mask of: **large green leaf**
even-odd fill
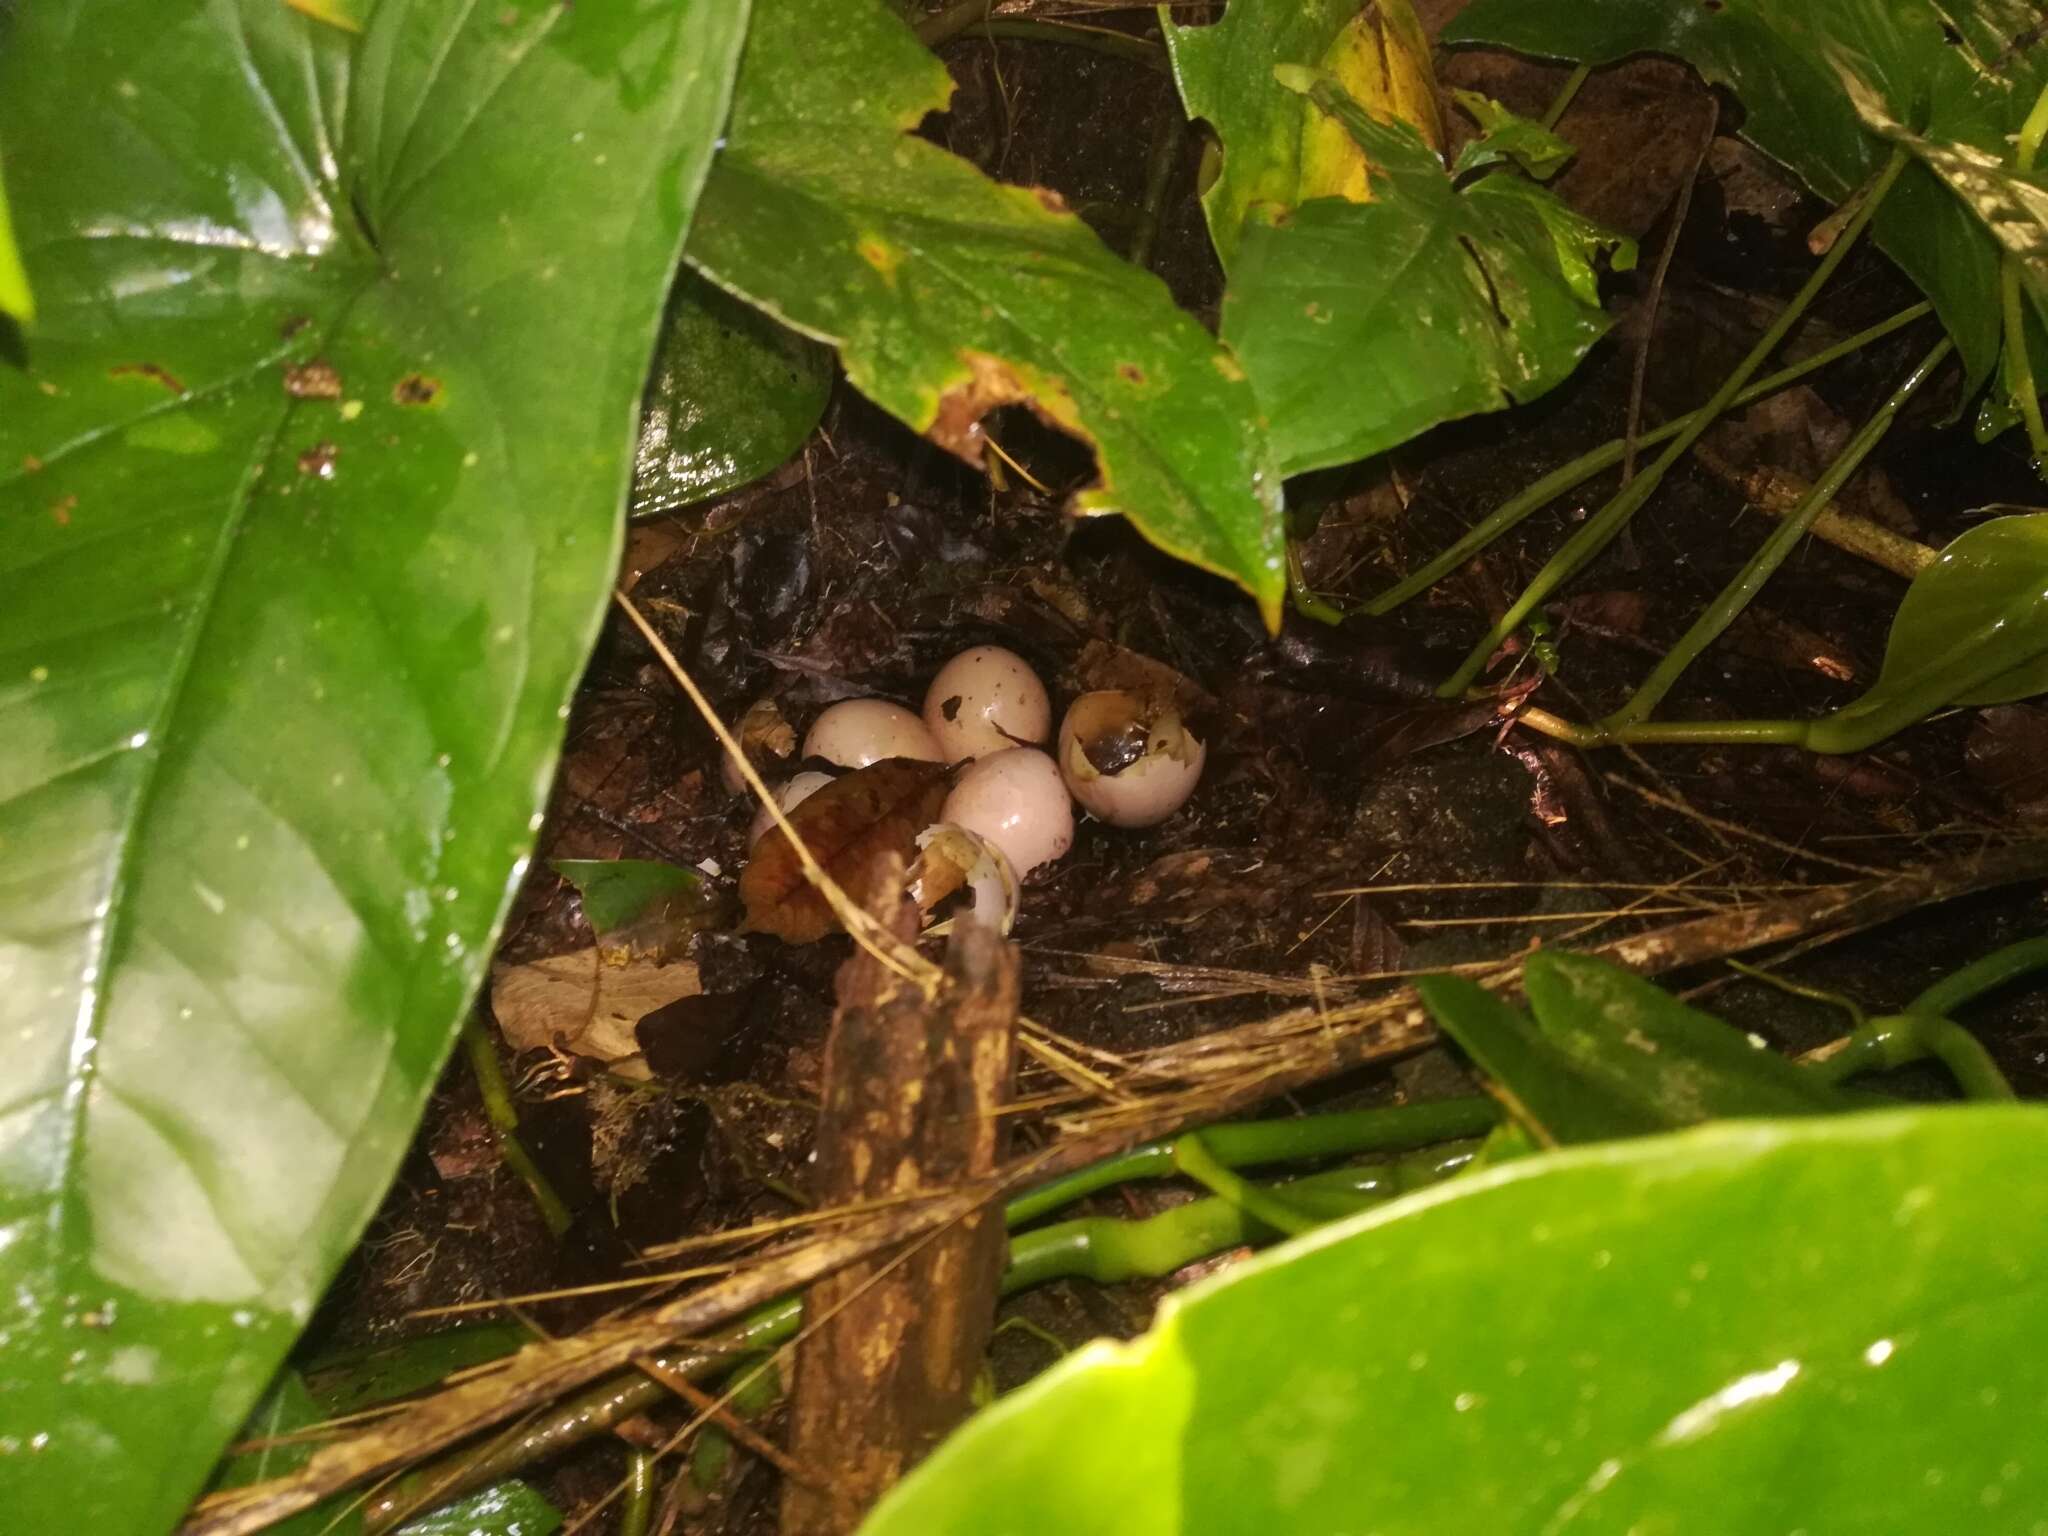
[[[975,1419],[887,1497],[863,1529],[867,1536],[1373,1531],[1378,1536],[1534,1536],[1711,1531],[1717,1536],[1863,1532],[2032,1536],[2048,1503],[2048,1275],[2048,1112],[1974,1107],[1728,1125],[1521,1160],[1314,1233],[1168,1301],[1154,1330],[1128,1345],[1092,1344]]]
[[[2003,155],[2048,75],[2048,49],[2037,42],[2040,15],[2028,0],[1649,0],[1478,0],[1447,25],[1444,41],[1483,43],[1599,64],[1648,50],[1681,56],[1710,81],[1730,87],[1743,106],[1742,135],[1795,171],[1821,196],[1838,202],[1872,175],[1886,155],[1886,145],[1861,126],[1843,75],[1860,81],[1898,118],[1933,138]],[[1987,378],[1998,355],[1997,249],[1986,231],[1923,164],[1903,174],[1872,222],[1877,241],[1933,301],[1966,362],[1973,385]]]
[[[696,272],[684,272],[672,293],[643,406],[629,509],[635,517],[670,511],[735,489],[777,468],[797,450],[821,417],[832,382],[831,352],[718,289]]]
[[[716,281],[794,327],[838,346],[850,382],[890,412],[972,462],[981,460],[980,416],[992,406],[1022,400],[1096,449],[1100,481],[1074,498],[1080,513],[1122,512],[1161,549],[1242,584],[1276,625],[1284,586],[1279,486],[1257,429],[1255,400],[1235,361],[1173,303],[1159,280],[1118,259],[1047,193],[990,182],[966,162],[909,133],[949,98],[951,79],[880,0],[760,0],[743,62],[728,140],[706,188],[688,258]]]
[[[149,1533],[171,1525],[382,1194],[471,994],[533,841],[572,688],[597,627],[617,552],[635,405],[685,223],[723,112],[745,7],[732,0],[565,6],[542,0],[458,6],[384,0],[360,41],[268,0],[54,0],[4,11],[0,119],[22,252],[42,303],[24,368],[0,363],[0,1032],[0,1285],[9,1299],[0,1500],[10,1530]]]
[[[1272,447],[1284,475],[1350,462],[1397,445],[1440,422],[1533,399],[1563,380],[1611,324],[1598,302],[1595,258],[1612,248],[1623,266],[1633,260],[1632,245],[1575,216],[1550,193],[1515,175],[1493,174],[1458,188],[1437,157],[1405,123],[1379,123],[1325,77],[1311,86],[1312,98],[1355,138],[1375,168],[1371,203],[1318,198],[1274,223],[1253,218],[1243,228],[1223,310],[1222,335],[1240,357],[1269,418]]]
[[[2004,703],[2048,691],[2048,512],[2015,512],[1995,517],[1958,537],[1911,584],[1894,620],[1878,679],[1857,702],[1807,725],[1803,744],[1822,752],[1859,751],[1944,707]]]

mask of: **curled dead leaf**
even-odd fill
[[[664,964],[654,959],[601,951],[595,946],[525,964],[493,966],[491,1003],[502,1033],[515,1050],[552,1048],[608,1062],[622,1062],[641,1053],[635,1027],[644,1016],[702,991],[698,968],[693,962]]]
[[[917,835],[937,819],[947,793],[950,771],[945,765],[904,759],[886,759],[838,779],[803,801],[788,818],[815,859],[858,902],[867,869],[878,855],[892,850],[907,862],[915,858]],[[811,943],[838,929],[839,922],[824,899],[809,883],[788,837],[778,826],[760,839],[739,882],[744,931],[769,933],[792,943]]]

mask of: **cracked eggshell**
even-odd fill
[[[1062,721],[1058,745],[1058,768],[1075,801],[1099,820],[1124,828],[1148,827],[1164,821],[1187,801],[1199,780],[1207,756],[1204,744],[1187,731],[1176,708],[1164,702],[1149,705],[1131,693],[1108,689],[1077,697]]]
[[[786,816],[811,795],[833,781],[834,776],[816,771],[804,771],[782,784],[774,787],[776,804]],[[775,825],[766,806],[762,806],[756,813],[750,825],[747,841],[750,848]]]
[[[946,760],[920,717],[905,707],[877,699],[856,699],[833,704],[816,718],[803,740],[802,757],[820,758],[851,770],[893,757],[938,762]]]
[[[1050,701],[1042,681],[1021,655],[1000,646],[983,645],[959,653],[942,667],[926,693],[922,720],[950,762],[988,755],[1022,745],[1041,745],[1049,739],[1052,720]]]
[[[1020,878],[1042,864],[1060,859],[1071,847],[1074,834],[1072,806],[1057,766],[1047,754],[1035,748],[1013,747],[978,759],[963,771],[945,801],[939,818],[979,835],[1001,851]]]

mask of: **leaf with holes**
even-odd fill
[[[1493,174],[1460,188],[1410,127],[1378,122],[1325,76],[1304,78],[1312,99],[1358,140],[1376,169],[1372,202],[1316,199],[1273,223],[1254,220],[1243,231],[1223,308],[1222,334],[1243,362],[1269,418],[1273,450],[1285,475],[1346,463],[1386,450],[1443,421],[1536,398],[1566,377],[1611,324],[1599,303],[1594,261],[1606,250],[1620,266],[1633,261],[1633,246],[1574,215],[1548,192],[1513,175]]]
[[[908,759],[887,759],[836,779],[802,801],[787,817],[810,853],[834,880],[860,902],[871,864],[880,855],[893,850],[908,863],[915,858],[917,836],[936,821],[948,791],[950,772],[944,765]],[[758,839],[738,884],[746,931],[770,933],[796,944],[815,942],[840,926],[825,898],[810,884],[787,835],[777,826]]]
[[[1133,1341],[1087,1345],[979,1414],[883,1498],[861,1536],[926,1536],[942,1532],[1058,1532],[1072,1536],[1214,1536],[1251,1532],[1373,1532],[1377,1536],[1582,1536],[1710,1531],[1720,1536],[1866,1532],[2027,1536],[2048,1506],[2048,1460],[2039,1453],[2047,1391],[2048,1110],[1975,1106],[1729,1124],[1521,1159],[1318,1230],[1167,1299],[1155,1327]]]
[[[726,142],[706,189],[688,257],[716,281],[802,332],[837,345],[850,382],[888,411],[972,464],[982,462],[985,413],[1018,402],[1094,448],[1099,478],[1071,502],[1079,514],[1122,513],[1160,549],[1244,586],[1276,627],[1284,588],[1279,488],[1257,426],[1257,406],[1238,366],[1152,276],[1117,258],[1049,193],[996,183],[911,131],[951,95],[950,77],[881,0],[758,0]]]
[[[2030,0],[1691,0],[1476,0],[1444,29],[1445,42],[1474,42],[1602,65],[1642,51],[1676,55],[1740,99],[1743,136],[1793,170],[1820,196],[1839,203],[1874,175],[1888,147],[1861,124],[1844,79],[1858,80],[1896,118],[1931,138],[2003,157],[2048,77],[2048,48],[2038,43],[2040,14]],[[2000,349],[1997,243],[1926,165],[1914,164],[1902,175],[1871,222],[1875,240],[1931,299],[1963,356],[1973,385],[1989,377]]]
[[[635,408],[688,215],[723,117],[746,8],[729,0],[656,0],[629,6],[381,0],[360,39],[269,0],[50,0],[0,12],[0,131],[21,250],[40,302],[37,327],[0,366],[0,892],[0,1287],[10,1300],[5,1432],[50,1435],[37,1455],[0,1455],[0,1506],[11,1529],[152,1535],[172,1526],[383,1193],[466,1009],[533,841],[573,687],[598,626],[617,557]]]

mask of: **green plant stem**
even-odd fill
[[[1543,128],[1554,130],[1591,73],[1591,65],[1582,63],[1575,66],[1553,98],[1540,121]]]
[[[654,1454],[648,1450],[636,1448],[629,1453],[626,1495],[622,1507],[618,1527],[619,1536],[648,1536],[653,1513],[656,1486]]]
[[[734,1372],[734,1380],[727,1393],[727,1411],[750,1422],[765,1416],[782,1397],[781,1375],[772,1357]],[[689,1476],[699,1493],[709,1493],[721,1481],[734,1453],[731,1436],[716,1422],[707,1422],[700,1430],[692,1453]]]
[[[2033,374],[2031,354],[2026,340],[2025,311],[2022,294],[2022,272],[2019,260],[2010,250],[2002,256],[2000,272],[2000,299],[2005,345],[2007,352],[2007,375],[2027,436],[2037,472],[2048,476],[2048,423],[2044,420]]]
[[[1525,708],[1515,712],[1514,720],[1544,735],[1585,750],[1620,745],[1808,745],[1811,722],[1791,720],[1762,720],[1643,722],[1610,730],[1600,725],[1581,725],[1539,708]]]
[[[985,20],[993,6],[994,0],[960,0],[944,10],[925,17],[916,23],[914,29],[920,42],[927,48],[936,49],[963,31]]]
[[[1843,231],[1800,290],[1701,410],[1693,414],[1654,462],[1621,488],[1550,560],[1438,691],[1440,697],[1456,697],[1465,691],[1499,646],[1547,596],[1597,555],[1616,536],[1659,485],[1663,477],[1713,420],[1721,416],[1801,317],[1860,236],[1908,160],[1904,148],[1895,148]]]
[[[1015,1236],[1001,1287],[1005,1296],[1062,1278],[1087,1278],[1104,1284],[1164,1276],[1211,1254],[1279,1235],[1236,1202],[1212,1195],[1141,1220],[1086,1216]],[[660,1382],[638,1370],[616,1376],[566,1401],[518,1433],[499,1437],[479,1450],[459,1451],[416,1469],[374,1497],[363,1512],[365,1536],[376,1536],[426,1508],[503,1479],[660,1405],[670,1394]],[[1349,1215],[1451,1176],[1469,1164],[1475,1148],[1466,1141],[1387,1162],[1332,1170],[1266,1189],[1283,1194],[1291,1207],[1322,1212],[1327,1220]],[[710,1345],[678,1346],[652,1356],[663,1375],[699,1382],[787,1343],[802,1326],[802,1300],[792,1295],[762,1308]]]
[[[2022,940],[1985,955],[1932,985],[1907,1005],[1907,1013],[1947,1016],[1988,992],[2035,971],[2048,969],[2048,937]]]
[[[1308,584],[1299,543],[1290,537],[1287,544],[1286,574],[1288,594],[1292,605],[1303,617],[1331,626],[1340,625],[1348,615],[1345,609],[1316,593]]]
[[[1148,156],[1147,177],[1138,224],[1129,249],[1129,260],[1135,265],[1149,268],[1163,216],[1168,191],[1189,123],[1170,87],[1165,93],[1165,108],[1161,120],[1156,124]]]
[[[1248,1216],[1288,1236],[1299,1236],[1319,1224],[1317,1217],[1291,1207],[1284,1196],[1260,1189],[1223,1165],[1204,1145],[1198,1133],[1181,1137],[1174,1146],[1178,1170],[1215,1195],[1231,1202]]]
[[[1910,1012],[1873,1019],[1854,1032],[1840,1051],[1808,1068],[1833,1085],[1863,1073],[1890,1069],[1930,1057],[1941,1060],[1967,1098],[1978,1100],[2011,1100],[2017,1096],[1979,1040],[1944,1016]]]
[[[1227,1168],[1360,1155],[1422,1147],[1483,1134],[1500,1120],[1499,1105],[1488,1096],[1468,1097],[1296,1118],[1216,1125],[1199,1133],[1209,1153]],[[1174,1176],[1178,1168],[1174,1138],[1147,1143],[1027,1191],[1005,1206],[1006,1225],[1016,1229],[1089,1195],[1123,1183]]]
[[[1452,545],[1400,583],[1360,605],[1360,612],[1381,615],[1412,599],[1549,502],[1622,460],[1626,452],[1626,438],[1616,438],[1549,473],[1501,506]],[[1924,300],[1744,389],[1730,403],[1730,409],[1761,399],[1929,314],[1933,306]],[[1650,447],[1675,437],[1704,412],[1704,407],[1637,436],[1638,448]]]
[[[503,1161],[527,1186],[551,1235],[559,1240],[572,1223],[568,1209],[518,1137],[518,1114],[495,1047],[474,1011],[466,1018],[462,1031],[463,1044]]]
[[[1162,48],[1145,39],[1109,29],[1026,19],[988,19],[974,29],[977,35],[991,38],[1042,42],[1081,48],[1143,64],[1162,71],[1167,68]]]
[[[1743,568],[1656,665],[1632,697],[1602,724],[1609,731],[1647,719],[1690,665],[1725,631],[1787,559],[1819,515],[1887,434],[1900,412],[1952,351],[1952,342],[1943,335],[1849,441],[1792,512],[1777,524]]]

